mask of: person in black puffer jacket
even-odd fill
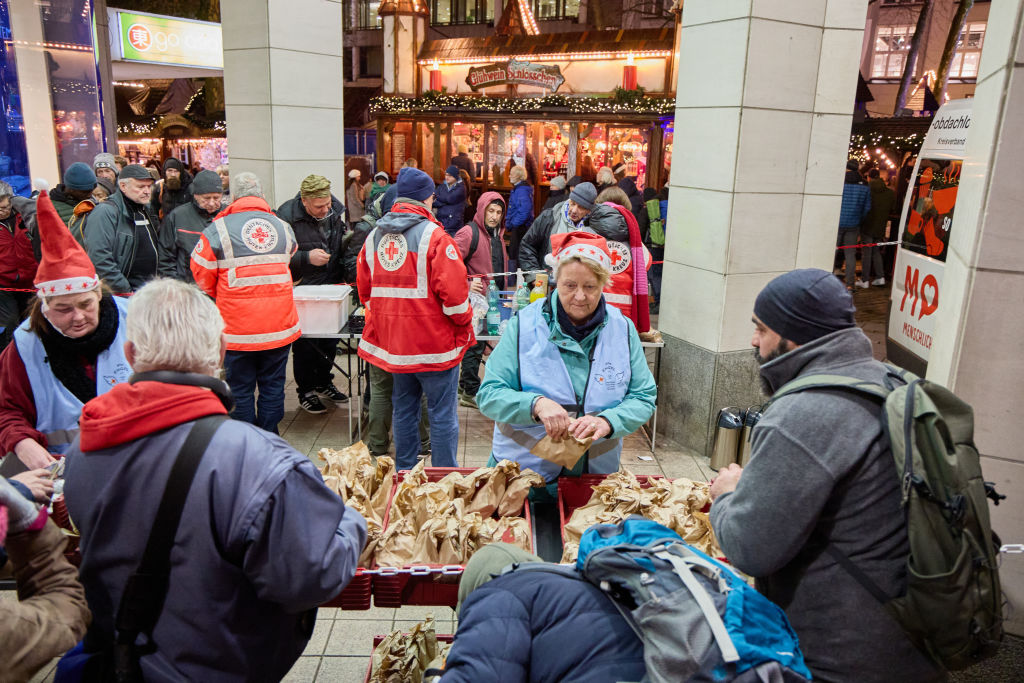
[[[164,164],[164,179],[155,184],[151,200],[151,209],[161,222],[177,207],[188,203],[192,197],[192,191],[191,184],[194,178],[191,174],[177,158],[169,157]]]
[[[278,217],[291,225],[298,247],[290,263],[292,278],[296,284],[309,285],[337,284],[342,282],[342,242],[345,230],[344,206],[331,192],[330,180],[322,176],[310,175],[303,180],[298,194],[280,206],[277,211]],[[327,411],[320,399],[325,398],[336,403],[346,403],[349,397],[334,386],[331,371],[337,350],[337,339],[310,339],[300,338],[293,343],[293,371],[301,408],[316,415]]]
[[[487,681],[491,683],[531,683],[571,681],[575,683],[606,683],[610,681],[639,681],[646,673],[642,643],[608,597],[591,583],[548,572],[513,572],[501,575],[502,570],[513,563],[537,562],[541,559],[504,542],[486,546],[474,554],[467,566],[459,588],[458,628],[453,646],[447,658],[442,683]]]

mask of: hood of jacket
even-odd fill
[[[264,198],[250,196],[239,198],[230,204],[215,216],[214,220],[224,217],[228,215],[253,211],[259,211],[273,214],[273,211]]]
[[[851,169],[847,169],[844,180],[844,184],[852,184],[865,185],[867,184],[863,177],[855,170]]]
[[[625,192],[631,199],[635,196],[639,196],[639,192],[636,186],[635,180],[631,177],[627,176],[618,181],[617,186]]]
[[[477,203],[476,210],[474,214],[473,221],[480,227],[486,228],[485,221],[485,215],[487,207],[492,203],[497,202],[501,204],[503,213],[501,222],[498,227],[497,233],[501,235],[504,231],[504,221],[507,210],[507,206],[505,201],[499,193],[492,191],[487,191],[481,195]]]
[[[278,217],[290,224],[306,221],[315,224],[317,222],[306,210],[301,200],[301,191],[291,199],[287,201],[278,208],[277,213]],[[344,206],[340,200],[331,193],[331,207],[335,215],[341,215],[344,210]]]
[[[205,388],[149,381],[144,381],[133,384],[120,383],[106,393],[85,404],[80,421],[80,448],[85,452],[98,450],[123,444],[162,430],[209,415],[228,413],[219,398],[210,390]]]
[[[443,227],[424,204],[405,198],[399,198],[388,213],[377,221],[377,226],[385,233],[403,233],[425,221],[430,221],[443,230]]]
[[[627,224],[621,213],[612,206],[605,204],[598,204],[589,215],[587,224],[590,229],[602,236],[607,240],[629,243],[629,233]]]
[[[785,384],[800,375],[819,373],[832,374],[844,374],[839,368],[848,365],[860,364],[873,359],[871,341],[858,326],[839,330],[807,343],[761,366],[760,373],[773,393]]]

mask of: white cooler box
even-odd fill
[[[351,286],[347,285],[299,285],[294,287],[293,294],[302,334],[337,334],[348,320],[350,300]]]

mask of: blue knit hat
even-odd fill
[[[804,344],[839,330],[855,327],[853,298],[843,284],[830,273],[820,269],[809,268],[794,270],[778,276],[768,283],[757,297],[754,306],[754,315],[765,325],[774,332],[799,345]]]
[[[430,176],[423,171],[412,167],[403,167],[399,172],[396,185],[397,198],[408,198],[420,201],[424,201],[434,193],[435,186]]]
[[[64,185],[65,189],[87,191],[92,191],[96,185],[96,176],[93,170],[85,162],[75,162],[69,166],[64,175]]]

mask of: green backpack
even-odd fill
[[[891,366],[887,386],[838,375],[808,375],[785,384],[772,398],[804,390],[833,389],[850,391],[876,398],[883,403],[881,418],[902,484],[902,507],[907,520],[910,551],[907,562],[908,589],[904,595],[891,600],[869,577],[833,545],[826,548],[828,553],[893,615],[917,646],[948,670],[960,670],[995,654],[1003,637],[1002,596],[998,571],[999,540],[991,530],[987,497],[998,503],[1002,497],[982,477],[979,454],[973,442],[973,410],[946,388]]]
[[[660,203],[658,199],[652,199],[646,202],[646,208],[649,219],[649,238],[652,245],[659,247],[664,246],[665,240],[664,224],[661,218],[660,207]]]

